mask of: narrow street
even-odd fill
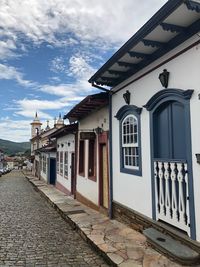
[[[50,205],[41,197],[39,193],[35,191],[31,185],[22,174],[21,172],[14,171],[9,174],[0,177],[0,266],[22,266],[31,267],[35,266],[64,267],[70,266],[79,267],[90,266],[94,267],[99,266],[105,267],[107,265],[101,257],[96,254],[84,240],[74,231],[70,227]]]

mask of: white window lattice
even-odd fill
[[[60,154],[60,175],[63,175],[63,151],[61,151]]]
[[[138,137],[138,119],[133,115],[129,115],[127,116],[126,116],[122,123],[122,145],[123,161],[123,165],[125,168],[132,169],[139,169],[139,156]]]
[[[68,151],[65,152],[64,161],[64,173],[65,177],[68,177]]]

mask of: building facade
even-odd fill
[[[76,199],[97,210],[101,209],[107,211],[109,204],[109,176],[108,153],[109,149],[108,140],[109,118],[108,113],[108,93],[99,93],[101,94],[89,95],[73,108],[69,113],[64,116],[71,122],[78,121],[78,137],[76,154],[77,152],[76,177]]]
[[[76,161],[77,163],[76,155],[75,150],[76,152],[76,144],[78,127],[77,123],[72,123],[74,124],[66,125],[51,135],[51,139],[52,138],[56,139],[56,187],[60,190],[68,195],[75,195],[76,191]]]
[[[200,199],[198,191],[200,184],[199,176],[200,170],[199,151],[200,145],[198,115],[200,111],[199,95],[200,91],[199,87],[200,81],[199,71],[200,53],[200,5],[198,1],[175,1],[170,0],[100,69],[89,81],[95,86],[104,90],[110,86],[112,94],[111,111],[111,127],[112,149],[111,154],[112,174],[111,181],[113,196],[111,200],[113,216],[119,219],[126,218],[126,222],[137,228],[143,228],[160,223],[167,226],[171,226],[183,232],[191,238],[200,241],[200,212],[198,207]]]

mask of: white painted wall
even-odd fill
[[[149,99],[157,92],[163,89],[158,78],[159,74],[166,68],[170,73],[169,84],[168,88],[187,89],[193,89],[194,91],[190,102],[191,116],[192,151],[194,188],[195,208],[196,217],[197,239],[200,242],[200,208],[199,210],[200,196],[199,192],[200,184],[200,165],[196,163],[195,153],[200,153],[200,122],[199,118],[200,114],[200,101],[197,96],[200,92],[200,45],[194,47],[178,57],[172,60],[135,82],[130,84],[120,91],[113,95],[112,100],[112,108],[113,116],[112,120],[113,140],[113,199],[118,202],[126,206],[147,216],[152,217],[151,177],[150,158],[150,140],[149,117],[149,113],[144,107],[141,114],[141,135],[142,157],[142,177],[129,174],[120,173],[119,130],[119,121],[114,117],[119,109],[125,104],[123,97],[124,92],[128,89],[131,93],[131,104],[141,107],[146,104]],[[197,35],[167,55],[136,75],[129,78],[129,81],[133,80],[138,77],[149,69],[186,47],[198,39]]]
[[[85,177],[79,175],[79,169],[78,167],[77,174],[77,191],[86,198],[91,201],[98,206],[99,188],[99,171],[98,164],[95,165],[97,166],[96,173],[96,181],[92,181],[92,180],[88,178],[88,140],[85,140]],[[88,132],[91,131],[96,128],[99,127],[103,128],[104,131],[108,131],[109,127],[109,122],[108,107],[104,107],[99,110],[89,115],[85,118],[80,121],[79,126],[79,133],[82,131]],[[96,163],[98,163],[99,159],[98,155],[99,155],[98,147],[99,146],[97,144],[96,154]],[[97,143],[98,144],[98,140],[96,140],[96,145]],[[78,143],[79,145],[79,140]]]
[[[71,192],[71,156],[72,154],[75,150],[75,137],[73,134],[69,134],[67,135],[66,135],[57,139],[57,152],[59,152],[63,151],[63,175],[57,172],[57,181],[64,187],[69,191]],[[68,151],[68,177],[65,177],[64,172],[64,155],[65,151]],[[68,146],[68,143],[70,143],[70,146]],[[63,148],[61,144],[65,145],[63,146]]]
[[[41,160],[41,169],[40,170],[41,178],[47,182],[48,180],[48,159],[49,157],[48,153],[41,153],[41,159],[42,159],[43,156],[46,157],[46,172],[43,172],[43,161]]]

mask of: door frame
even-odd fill
[[[99,197],[98,195],[99,201],[99,206],[106,209],[102,204],[103,200],[103,194],[102,196],[103,190],[103,183],[102,178],[103,180],[101,167],[102,165],[102,150],[103,152],[102,146],[104,145],[106,146],[107,158],[107,168],[108,186],[108,206],[109,204],[110,199],[109,188],[109,169],[108,152],[108,133],[107,131],[100,134],[98,136],[98,155],[99,161],[98,159],[99,171]],[[109,210],[109,207],[108,208]]]
[[[193,93],[193,90],[171,89],[165,89],[160,91],[153,95],[144,107],[149,111],[150,119],[150,143],[151,173],[152,207],[152,218],[156,221],[156,202],[155,204],[156,196],[155,190],[154,167],[154,113],[157,109],[160,106],[164,103],[175,101],[180,103],[184,106],[185,114],[185,125],[186,131],[185,131],[187,143],[186,144],[186,158],[188,166],[189,180],[189,193],[190,199],[189,204],[190,226],[190,237],[195,240],[196,238],[196,231],[195,214],[194,197],[193,180],[192,157],[191,131],[191,127],[190,116],[190,99]]]
[[[73,196],[76,190],[75,183],[75,171],[76,167],[75,162],[75,152],[71,152],[71,164],[70,162],[71,168],[71,193]]]
[[[56,158],[52,157],[50,157],[48,158],[49,164],[49,184],[56,185],[56,177],[57,179],[56,172]],[[54,164],[54,174],[53,172],[54,179],[54,183],[50,183],[53,182],[51,180],[52,176],[51,172],[52,174],[52,164]]]

